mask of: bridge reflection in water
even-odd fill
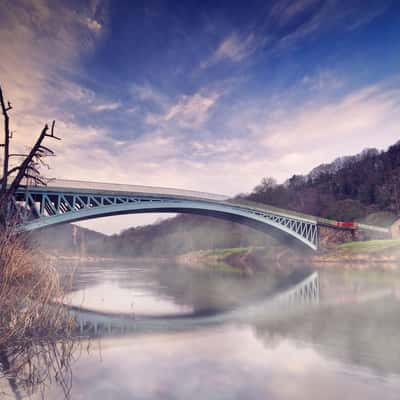
[[[132,313],[128,314],[106,313],[73,306],[68,307],[70,315],[76,321],[81,336],[113,336],[134,333],[180,331],[193,329],[205,326],[225,323],[246,322],[255,321],[259,319],[287,317],[289,313],[295,312],[307,306],[319,305],[320,299],[320,286],[318,273],[314,272],[297,284],[260,302],[225,312],[205,316],[189,314],[176,316],[152,317],[137,316]]]

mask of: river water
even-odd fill
[[[219,315],[245,315],[249,308],[288,290],[310,272],[307,268],[294,268],[298,273],[293,274],[257,273],[249,277],[234,272],[213,270],[208,267],[197,269],[163,263],[98,261],[83,263],[64,262],[58,266],[69,292],[67,302],[79,310],[104,319],[124,317],[134,321],[138,328],[133,330],[98,329],[87,334],[92,338],[83,340],[84,346],[71,364],[72,382],[70,399],[321,399],[400,399],[400,274],[390,271],[368,270],[319,270],[319,304],[307,304],[291,310],[286,307],[272,315],[267,308],[254,318],[220,318]],[[62,399],[64,394],[55,380],[47,384],[44,399]]]

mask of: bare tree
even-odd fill
[[[11,103],[5,101],[2,89],[0,84],[0,104],[4,121],[4,143],[0,144],[4,149],[3,170],[1,179],[0,198],[0,222],[5,224],[7,220],[8,209],[8,205],[12,197],[16,191],[22,184],[24,177],[28,183],[46,185],[47,183],[41,175],[39,170],[42,165],[48,166],[43,159],[48,156],[54,155],[54,152],[48,147],[43,144],[46,138],[61,140],[60,138],[54,135],[55,121],[52,122],[50,129],[46,123],[40,134],[30,151],[26,154],[17,154],[10,153],[10,142],[12,138],[12,132],[10,129],[10,121],[9,112],[12,108]],[[23,159],[18,165],[10,168],[10,160],[13,156]]]
[[[12,107],[9,101],[6,106],[1,86],[0,87],[0,103],[4,120],[4,143],[0,145],[0,147],[4,147],[3,171],[1,183],[0,196],[1,196],[5,193],[7,186],[8,171],[9,159],[9,145],[11,137],[11,134],[9,126],[9,117],[8,113],[12,108]]]

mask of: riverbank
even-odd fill
[[[306,253],[296,251],[284,246],[277,246],[273,247],[245,247],[204,250],[187,253],[177,256],[176,261],[180,264],[193,268],[201,268],[208,267],[217,270],[240,273],[247,275],[251,275],[258,271],[262,271],[272,266],[276,269],[284,269],[288,265],[303,265]]]
[[[323,250],[317,253],[311,257],[312,265],[317,268],[334,267],[339,268],[339,267],[359,269],[376,268],[396,270],[400,270],[400,240],[374,240],[358,242],[350,242],[331,247]]]
[[[258,247],[248,247],[217,249],[197,251],[183,254],[176,257],[177,262],[193,268],[202,268],[207,267],[215,269],[241,273],[250,275],[258,270],[262,270],[273,264],[279,269],[287,265],[306,265],[315,268],[347,268],[362,269],[375,268],[395,270],[400,269],[400,240],[372,240],[361,242],[352,242],[332,246],[316,253],[306,252],[301,252],[282,246],[277,246],[272,248]]]
[[[221,271],[241,273],[250,273],[251,269],[246,259],[253,249],[248,247],[241,247],[239,248],[229,248],[206,250],[195,251],[176,256],[176,261],[180,264],[195,268],[204,268],[204,266]]]
[[[174,262],[194,269],[209,268],[214,270],[251,275],[257,271],[261,271],[268,267],[273,266],[278,269],[284,269],[289,265],[309,266],[315,268],[353,268],[358,269],[376,267],[384,269],[400,269],[400,240],[370,240],[372,241],[352,242],[331,246],[313,253],[306,248],[303,252],[298,248],[292,248],[282,245],[276,245],[269,247],[246,247],[224,248],[194,251],[174,256],[162,257],[104,257],[76,255],[49,255],[48,258],[54,261],[91,263],[120,261],[147,264],[156,262],[160,264],[168,264]]]

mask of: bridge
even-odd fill
[[[318,305],[320,301],[320,286],[318,273],[314,272],[304,279],[291,287],[254,304],[240,307],[236,309],[222,313],[208,316],[201,316],[189,315],[165,317],[156,317],[136,316],[132,313],[126,314],[108,313],[85,309],[80,307],[67,306],[69,314],[75,321],[78,327],[80,335],[87,336],[111,336],[132,333],[179,331],[223,323],[248,322],[259,318],[263,320],[267,317],[272,319],[276,317],[280,318],[305,307]]]
[[[157,187],[113,184],[55,179],[50,181],[46,186],[25,186],[18,189],[13,198],[13,203],[17,219],[18,229],[22,231],[29,231],[54,225],[114,215],[157,212],[178,213],[191,213],[207,215],[230,220],[249,225],[257,229],[283,234],[298,241],[314,250],[318,249],[319,239],[319,226],[328,226],[340,229],[354,229],[354,226],[340,226],[338,222],[260,204],[241,201],[224,196],[187,190]],[[387,229],[364,225],[357,228],[377,230],[388,233]]]

